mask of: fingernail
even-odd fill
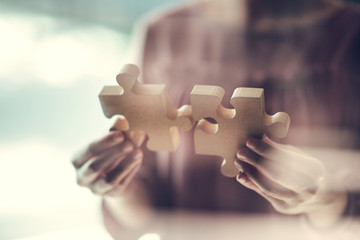
[[[249,148],[254,149],[256,144],[256,142],[257,140],[253,138],[249,138],[246,142],[246,146]]]
[[[239,173],[237,176],[237,178],[236,178],[238,182],[242,183],[242,184],[246,183],[246,181],[243,173]]]
[[[246,160],[246,157],[241,153],[243,152],[239,151],[237,153],[237,158],[241,160]]]
[[[241,172],[243,171],[243,166],[242,168],[241,164],[236,161],[234,161],[234,164],[237,169]]]

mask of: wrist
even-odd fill
[[[103,198],[103,213],[105,209],[105,211],[112,219],[116,224],[124,227],[133,229],[144,223],[152,214],[151,202],[143,184],[139,181],[134,180],[130,185],[125,193],[119,196],[111,196]]]
[[[319,228],[327,228],[334,225],[343,215],[348,204],[348,197],[346,192],[333,192],[329,193],[326,193],[320,196],[319,197],[314,205],[310,210],[305,213],[307,219],[314,227]]]
[[[333,189],[334,184],[333,184],[329,175],[325,173],[322,183],[315,196],[310,200],[309,205],[311,206],[308,211],[305,212],[305,215],[308,220],[314,227],[321,228],[327,228],[334,225],[343,215],[345,211],[348,204],[348,196],[347,192],[341,189]]]

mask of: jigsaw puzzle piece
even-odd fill
[[[120,86],[105,86],[99,95],[100,101],[105,115],[110,118],[116,115],[121,115],[125,117],[129,125],[126,131],[129,137],[140,131],[147,133],[149,139],[146,146],[151,150],[156,151],[172,151],[176,149],[179,143],[179,128],[185,131],[191,129],[193,124],[191,110],[191,106],[184,105],[179,110],[172,107],[166,86],[159,84],[142,84],[137,81],[140,71],[136,65],[126,64],[116,78]]]
[[[229,177],[235,177],[238,171],[234,165],[234,161],[238,150],[241,146],[245,146],[246,139],[251,136],[254,137],[261,137],[265,132],[279,138],[286,136],[290,121],[289,116],[285,113],[278,113],[272,116],[266,114],[264,108],[264,102],[263,89],[255,88],[236,88],[230,101],[234,109],[229,109],[225,108],[221,105],[221,101],[224,95],[224,90],[220,87],[214,86],[196,85],[193,89],[191,95],[191,102],[194,119],[199,121],[194,133],[195,145],[195,152],[199,154],[220,156],[224,159],[221,168],[222,174]],[[211,123],[205,119],[210,119],[215,123]]]
[[[129,123],[125,117],[123,116],[116,116],[111,128],[110,127],[110,131],[117,130],[125,132],[126,136],[130,139],[131,139],[135,146],[140,147],[144,141],[146,137],[146,134],[142,131],[128,131],[129,129]]]
[[[245,115],[244,120],[248,129],[248,135],[261,137],[265,133],[272,136],[276,138],[284,138],[288,131],[290,123],[290,118],[288,114],[283,112],[279,112],[273,115],[268,115],[265,111],[264,90],[261,88],[238,88],[235,89],[230,101],[231,105],[236,109],[237,115],[236,113],[237,118],[241,118],[242,115]]]

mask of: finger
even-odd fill
[[[262,140],[254,138],[249,138],[247,141],[246,146],[253,151],[265,158],[275,161],[281,162],[282,164],[286,164],[293,165],[293,161],[288,160],[297,159],[295,160],[301,159],[302,164],[297,165],[296,168],[304,166],[308,166],[307,163],[313,163],[313,167],[322,168],[321,162],[314,158],[309,156],[303,151],[291,145],[280,144],[273,141],[266,135],[264,135]],[[310,169],[305,169],[306,172]]]
[[[146,136],[145,132],[138,130],[137,131],[133,131],[129,133],[130,138],[135,145],[136,147],[140,147],[144,142],[146,138]]]
[[[141,165],[143,157],[143,153],[141,149],[136,149],[133,153],[128,155],[125,159],[106,175],[106,179],[105,177],[106,182],[110,183],[114,185],[121,183],[133,170],[136,166]]]
[[[298,191],[312,193],[317,190],[319,183],[321,182],[324,171],[322,164],[316,159],[288,150],[279,149],[264,141],[252,138],[246,142],[250,149],[241,148],[237,154],[237,158],[253,166],[259,170],[265,175],[274,181],[281,183],[285,187]]]
[[[253,190],[254,191],[267,200],[278,212],[287,213],[291,213],[292,206],[296,206],[298,204],[297,201],[293,201],[292,205],[288,203],[290,201],[285,201],[281,199],[270,196],[264,192],[253,182],[251,180],[247,175],[243,173],[239,173],[236,179],[241,184],[249,189]]]
[[[100,178],[94,181],[89,187],[90,189],[93,193],[94,194],[102,196],[107,192],[114,188],[115,186],[112,185],[103,180],[103,178]]]
[[[240,161],[239,160],[247,163],[261,170],[265,170],[263,165],[264,163],[264,158],[256,153],[252,151],[248,148],[247,147],[243,147],[241,148],[240,148],[236,155],[237,158],[236,161]]]
[[[284,151],[288,151],[294,153],[303,154],[301,155],[306,155],[306,153],[298,148],[291,145],[278,143],[272,140],[268,135],[264,134],[262,140],[272,146],[278,149],[280,149]]]
[[[125,193],[131,184],[141,166],[141,164],[137,164],[134,168],[129,171],[128,175],[125,176],[122,181],[111,190],[106,193],[106,196],[118,196]]]
[[[133,180],[141,166],[142,158],[143,157],[140,158],[135,156],[134,159],[135,159],[132,164],[128,166],[126,170],[121,172],[121,176],[117,176],[113,178],[111,182],[108,182],[109,177],[102,180],[106,181],[108,186],[110,185],[112,187],[107,189],[107,191],[102,193],[102,195],[107,196],[113,196],[111,197],[123,195],[127,189],[130,184]],[[139,156],[138,152],[136,156]]]
[[[129,130],[129,123],[127,119],[123,116],[118,116],[115,120],[110,128],[110,131],[117,131],[115,130],[121,131],[125,131]]]
[[[270,159],[267,159],[245,147],[240,149],[237,153],[237,157],[236,161],[239,163],[244,162],[250,165],[259,171],[268,178],[276,182],[283,183],[284,186],[288,188],[295,187],[303,181],[305,176],[300,172],[296,168],[288,167],[286,163],[278,161],[276,162]],[[280,156],[277,157],[280,158]]]
[[[245,187],[249,189],[254,191],[263,197],[267,200],[272,203],[276,203],[277,201],[277,199],[266,194],[248,177],[245,173],[241,172],[240,171],[236,178],[237,181]]]
[[[122,132],[120,131],[113,131],[104,137],[90,144],[87,148],[76,155],[74,157],[72,160],[72,163],[76,169],[80,167],[86,162],[95,156],[100,154],[104,152],[112,147],[121,143],[124,141],[124,136]]]
[[[270,159],[267,159],[260,155],[252,151],[248,148],[245,147],[240,149],[237,153],[237,157],[236,161],[240,163],[241,161],[246,163],[250,165],[256,169],[264,175],[274,181],[284,183],[287,188],[286,182],[295,178],[300,174],[300,178],[303,175],[299,173],[294,169],[287,168],[285,163],[279,162],[281,161],[276,162]]]
[[[240,163],[239,162],[235,162],[235,166],[239,167],[238,168],[243,170],[243,172],[259,190],[268,196],[279,199],[283,200],[294,199],[298,197],[298,194],[292,190],[287,188],[267,177],[259,171],[253,166],[249,164],[244,162]]]
[[[88,161],[78,170],[77,175],[79,185],[88,185],[90,184],[101,175],[105,176],[107,171],[109,171],[122,161],[126,156],[128,154],[132,151],[134,146],[131,142],[127,141],[118,146],[115,146],[106,152],[94,157]]]
[[[258,151],[274,151],[282,152],[286,159],[282,159],[282,164],[275,165],[273,161],[265,158],[247,148],[240,149],[239,153],[237,155],[238,158],[237,163],[243,169],[244,173],[238,175],[237,181],[246,187],[255,191],[269,201],[277,211],[290,214],[299,212],[299,206],[314,195],[318,187],[318,181],[312,181],[318,177],[312,177],[311,179],[298,169],[300,168],[296,164],[306,165],[306,162],[315,162],[307,160],[306,156],[299,157],[301,152],[293,152],[289,149],[283,152],[283,148],[279,151],[276,146],[270,142],[269,144],[277,148],[272,149],[266,146]],[[253,171],[248,169],[246,163],[253,167]],[[307,165],[310,167],[312,166],[316,168],[316,160],[315,164]],[[287,166],[289,162],[292,169]],[[305,161],[301,158],[306,158]],[[273,153],[273,156],[277,155]],[[295,159],[295,161],[290,161]]]
[[[140,147],[143,143],[145,141],[146,135],[144,131],[138,130],[134,130],[136,131],[131,131],[126,133],[126,136],[134,143],[136,147]],[[123,116],[119,116],[115,121],[111,128],[110,127],[110,131],[118,130],[121,131],[125,131],[129,130],[129,123],[127,119]]]
[[[238,159],[246,162],[252,165],[257,168],[265,174],[270,177],[277,179],[281,173],[281,168],[285,169],[286,174],[288,174],[290,168],[287,169],[286,166],[288,164],[294,164],[290,160],[287,153],[285,153],[272,145],[262,140],[254,138],[249,138],[246,142],[246,148],[242,148],[238,151],[237,156]]]
[[[132,153],[128,155],[114,168],[110,171],[103,174],[107,174],[103,177],[99,178],[93,182],[91,188],[94,193],[100,195],[104,195],[108,192],[115,188],[122,180],[123,179],[133,171],[136,167],[141,165],[142,159],[142,153],[141,149],[137,149]]]
[[[241,184],[245,187],[254,191],[257,193],[269,202],[278,212],[290,214],[292,210],[291,209],[299,203],[296,203],[290,204],[286,201],[270,196],[263,191],[244,173],[239,173],[236,179]]]
[[[266,142],[256,138],[248,138],[246,142],[246,147],[247,147],[254,152],[265,158],[272,159],[276,160],[276,157],[274,157],[274,147],[270,144]]]

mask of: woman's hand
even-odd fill
[[[237,181],[246,187],[255,191],[269,201],[275,209],[279,212],[287,214],[297,214],[304,213],[311,217],[315,212],[319,216],[319,210],[323,208],[331,215],[331,211],[338,217],[344,209],[346,204],[346,196],[344,199],[344,194],[333,194],[329,189],[327,183],[328,181],[324,165],[319,160],[309,156],[292,146],[280,144],[274,142],[266,136],[261,139],[249,138],[246,143],[246,147],[241,148],[237,154],[236,166],[240,171],[237,177]]]
[[[89,144],[87,148],[75,156],[72,161],[77,173],[77,181],[79,185],[88,187],[96,194],[103,196],[121,196],[127,189],[141,166],[143,158],[143,153],[140,148],[136,148],[132,142],[126,139],[122,131],[113,131],[101,139]]]

